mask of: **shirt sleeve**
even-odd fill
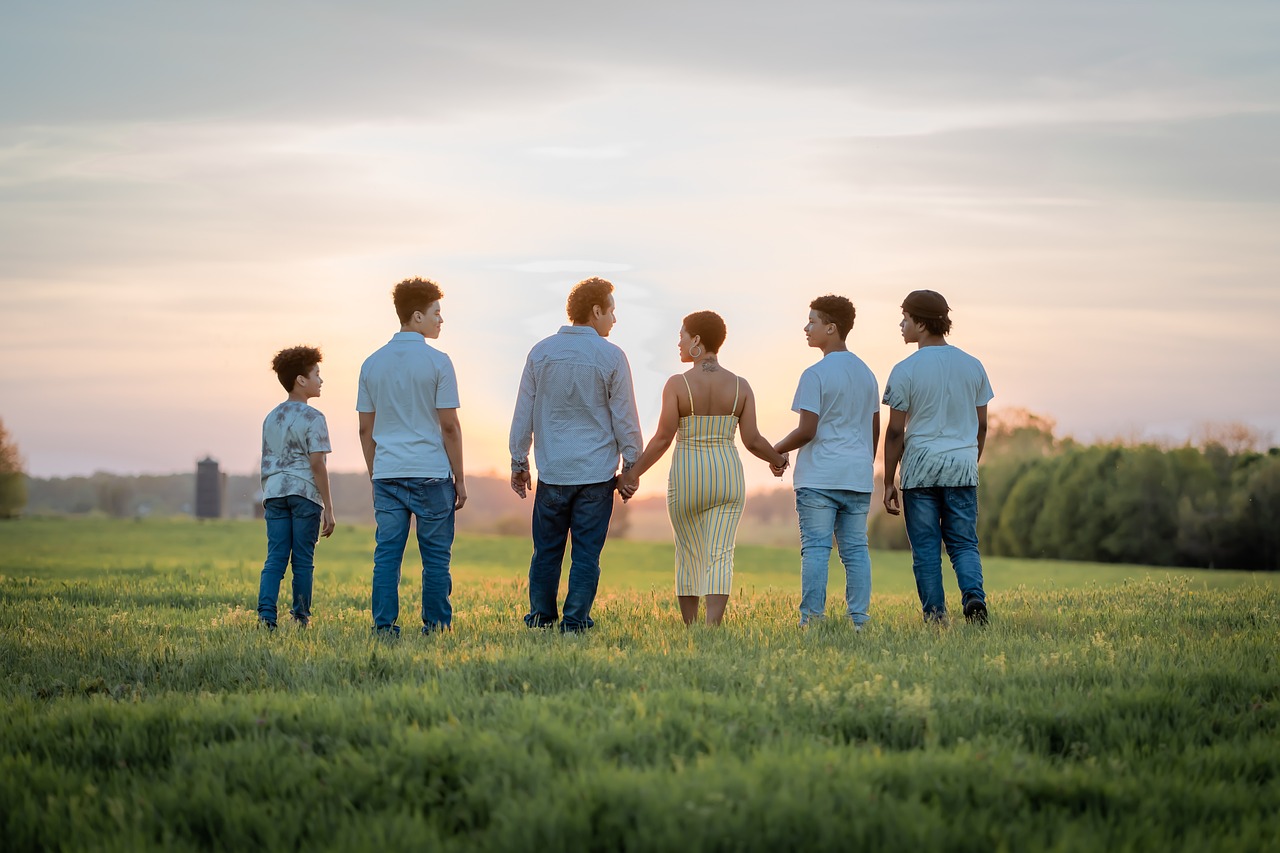
[[[621,349],[617,350],[619,361],[613,372],[609,389],[609,404],[615,439],[618,445],[624,465],[628,467],[637,461],[641,452],[643,441],[638,419],[638,409],[635,401],[632,377],[628,361]]]
[[[460,407],[459,390],[455,371],[451,361],[447,356],[442,356],[443,361],[439,372],[435,394],[434,404],[437,409],[455,409]]]
[[[979,407],[987,405],[995,396],[984,367],[978,362],[978,369],[980,380],[975,401],[975,405]]]
[[[523,470],[528,470],[528,456],[533,438],[533,419],[536,384],[531,355],[526,360],[519,387],[516,405],[509,436],[509,449],[513,464],[520,463],[524,465]]]
[[[365,369],[362,367],[359,377],[356,407],[357,412],[368,413],[376,412],[368,386],[368,381]]]
[[[882,403],[889,406],[893,409],[904,412],[910,412],[909,396],[910,392],[909,376],[900,363],[893,368],[886,382]]]
[[[821,382],[813,369],[809,368],[802,373],[795,394],[791,408],[793,412],[809,411],[815,414],[821,414]]]
[[[309,422],[306,436],[308,453],[323,452],[327,453],[332,451],[326,417],[321,412],[315,412],[315,416]]]

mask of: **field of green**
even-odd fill
[[[61,849],[847,850],[860,848],[958,850],[1275,850],[1280,836],[1280,576],[994,559],[985,561],[992,623],[986,628],[921,624],[907,554],[874,552],[873,621],[859,634],[840,619],[798,630],[798,556],[794,551],[742,546],[725,625],[683,627],[672,594],[671,546],[621,541],[607,545],[594,631],[583,637],[525,630],[527,540],[463,538],[454,545],[454,632],[390,643],[369,637],[370,529],[343,526],[318,547],[313,626],[260,632],[254,610],[264,539],[261,524],[31,519],[0,523],[0,825],[6,851]],[[413,630],[420,596],[411,548],[402,585],[402,625]],[[838,614],[843,570],[832,574],[832,609]]]

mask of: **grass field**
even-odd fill
[[[876,553],[873,622],[859,635],[838,619],[805,631],[796,630],[798,555],[788,551],[742,547],[728,621],[719,629],[681,626],[671,593],[671,548],[651,543],[610,542],[593,631],[583,638],[523,629],[528,543],[519,539],[467,538],[455,545],[455,632],[386,644],[367,636],[371,530],[345,527],[318,547],[315,622],[310,630],[258,631],[253,610],[264,534],[256,524],[34,520],[0,523],[0,822],[6,849],[392,849],[703,850],[909,848],[956,850],[1275,849],[1280,833],[1280,667],[1276,667],[1280,584],[1275,576],[1005,560],[987,561],[992,625],[928,628],[919,622],[907,554]],[[412,628],[418,600],[411,553],[402,592],[402,624]]]

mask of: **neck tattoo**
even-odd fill
[[[701,369],[705,372],[715,372],[720,368],[714,358],[709,358],[701,362]]]

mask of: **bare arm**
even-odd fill
[[[901,511],[901,496],[895,481],[897,470],[905,448],[905,435],[906,413],[891,407],[889,423],[886,429],[884,452],[884,504],[887,512],[897,516]]]
[[[330,482],[327,470],[326,458],[327,453],[323,451],[309,453],[309,463],[314,480],[322,498],[324,506],[322,513],[322,526],[320,535],[326,538],[330,536],[335,529],[336,521],[332,505]]]
[[[373,434],[376,412],[359,412],[359,436],[368,474],[372,479],[376,446]]]
[[[984,449],[987,430],[987,406],[983,405],[976,408],[978,424],[977,438],[978,458],[980,460]]]
[[[467,495],[463,462],[462,431],[456,408],[437,409],[439,418],[444,446],[453,474],[456,492],[455,511],[462,509],[467,500]]]
[[[754,393],[745,379],[742,384],[745,393],[743,409],[739,421],[739,430],[745,448],[754,455],[767,462],[775,469],[785,468],[787,461],[786,457],[764,438],[758,430]]]
[[[634,465],[628,470],[624,471],[619,480],[619,491],[628,499],[637,489],[640,476],[663,456],[674,439],[679,425],[678,399],[675,383],[676,377],[670,377],[662,392],[662,406],[656,430]]]
[[[800,412],[799,425],[773,447],[780,453],[800,448],[807,444],[815,437],[819,419],[817,413],[802,409]]]
[[[874,413],[872,421],[872,455],[873,461],[875,456],[878,452],[879,446],[881,423],[880,413],[877,406],[877,411]]]

